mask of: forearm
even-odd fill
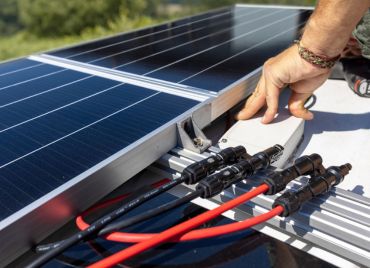
[[[323,56],[332,57],[339,55],[342,51],[347,43],[353,29],[370,6],[370,0],[320,0],[314,12],[306,26],[301,41],[302,46],[309,48],[313,52]]]

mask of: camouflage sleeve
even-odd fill
[[[362,51],[362,55],[366,58],[370,59],[370,11],[368,11],[363,17],[356,27],[354,31],[353,30],[353,35],[357,40],[358,41]]]

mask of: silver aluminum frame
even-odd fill
[[[176,95],[201,101],[203,101],[208,98],[218,95],[210,91],[166,81],[148,77],[115,70],[90,64],[57,57],[44,54],[41,55],[29,56],[28,59],[64,68],[81,72],[92,75],[100,76],[106,78],[145,87],[155,88],[157,90]]]
[[[262,67],[257,68],[243,77],[228,86],[219,92],[210,91],[177,83],[169,82],[164,80],[152,78],[127,72],[114,70],[108,68],[97,66],[92,64],[84,63],[55,56],[49,55],[47,53],[58,51],[59,50],[47,51],[28,58],[30,59],[60,66],[60,64],[68,66],[68,68],[72,68],[81,67],[80,71],[90,73],[96,71],[102,76],[107,75],[113,75],[133,84],[146,87],[150,87],[154,85],[158,88],[162,88],[164,87],[173,90],[173,94],[179,94],[180,96],[187,97],[187,93],[204,96],[216,97],[211,104],[211,120],[214,120],[244,99],[248,97],[252,93],[256,86],[259,78],[262,72]],[[267,8],[290,9],[301,9],[312,10],[314,7],[287,6],[281,5],[265,5],[243,4],[236,4],[230,7],[249,7]],[[106,40],[109,38],[120,35],[119,33],[114,35],[74,45],[88,44],[97,41]],[[231,6],[226,6],[217,9],[201,13],[199,14],[205,14],[218,11],[226,10]],[[140,28],[129,32],[133,32],[153,27],[152,25],[148,27]],[[169,23],[178,21],[176,19],[168,23]],[[200,125],[200,127],[204,127],[206,125]],[[158,25],[165,25],[165,23]],[[186,17],[180,19],[185,19]]]
[[[235,7],[246,7],[263,8],[270,8],[287,9],[299,9],[312,10],[315,8],[312,6],[302,6],[284,5],[283,5],[265,4],[235,4]]]
[[[357,266],[368,266],[370,262],[370,199],[341,189],[335,189],[326,195],[316,198],[304,205],[300,212],[288,218],[276,217],[272,219],[267,223],[256,226],[255,229],[274,237],[340,267]],[[207,153],[201,155],[184,149],[176,148],[169,154],[164,155],[150,170],[162,176],[176,176],[188,165],[203,158],[207,157]],[[263,213],[270,209],[276,196],[261,196],[254,198],[252,202],[242,205],[224,215],[238,221]],[[210,209],[250,190],[251,186],[241,182],[235,187],[210,200],[196,199],[194,203]],[[171,192],[179,197],[189,192],[190,186],[180,186]],[[290,183],[288,189],[297,189],[304,183],[306,178],[301,178]],[[248,180],[248,184],[256,185],[260,183],[262,179],[257,176],[252,180]],[[211,151],[217,151],[217,148],[211,148]]]
[[[96,166],[90,169],[9,217],[0,222],[0,236],[2,243],[0,243],[0,266],[6,265],[66,223],[77,213],[83,210],[113,190],[143,169],[175,147],[177,143],[176,134],[176,123],[192,116],[201,129],[245,98],[254,90],[263,67],[258,68],[227,87],[218,93],[207,91],[178,84],[116,71],[105,68],[72,61],[48,55],[38,54],[27,58],[34,60],[84,72],[165,92],[187,98],[203,101],[202,103],[117,153]],[[119,35],[119,34],[86,42],[79,44],[85,44]],[[207,11],[202,14],[213,12]],[[226,9],[225,7],[217,10]]]
[[[196,114],[204,124],[209,124],[210,116],[208,106],[210,99],[208,99],[179,116],[130,145],[93,167],[67,182],[41,198],[13,214],[0,222],[0,267],[5,266],[24,253],[30,248],[41,241],[66,223],[74,216],[88,207],[112,191],[123,183],[148,166],[177,145],[177,123]]]
[[[190,98],[202,101],[208,98],[212,98],[211,107],[211,120],[214,120],[244,99],[248,97],[252,93],[256,86],[259,78],[262,71],[262,67],[260,67],[231,84],[219,92],[215,92],[175,83],[148,77],[111,69],[61,58],[43,54],[28,57],[28,59],[61,67],[107,78],[140,86],[146,87],[187,98]],[[198,125],[202,128],[207,125]]]

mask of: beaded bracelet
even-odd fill
[[[329,69],[333,67],[338,59],[340,58],[340,55],[336,56],[337,57],[330,58],[323,56],[321,56],[317,55],[308,49],[301,46],[300,41],[295,39],[294,43],[297,44],[298,48],[299,55],[305,60],[310,63],[321,68],[327,68]]]

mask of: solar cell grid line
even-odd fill
[[[134,50],[136,52],[130,54],[125,57],[125,51],[121,51],[115,55],[109,55],[105,57],[100,57],[100,55],[95,55],[95,61],[88,61],[87,63],[119,70],[123,67],[132,64],[158,56],[164,53],[169,54],[169,52],[183,48],[182,53],[190,53],[195,49],[199,47],[206,47],[201,41],[212,37],[211,42],[217,42],[215,37],[219,37],[222,41],[222,34],[227,32],[235,27],[246,25],[253,23],[276,13],[284,12],[281,10],[271,10],[262,16],[258,16],[258,12],[250,14],[248,18],[243,20],[244,15],[234,16],[235,24],[231,21],[228,22],[224,28],[219,29],[218,27],[201,29],[202,32],[198,33],[195,30],[192,35],[185,35],[185,41],[177,36],[173,36],[163,46],[160,46],[160,41],[156,46],[150,47],[151,49],[138,48]],[[152,45],[148,42],[148,46]],[[225,35],[224,38],[229,37]],[[179,55],[180,57],[184,55]]]
[[[112,68],[120,71],[124,71],[128,74],[135,74],[152,78],[156,78],[165,81],[174,82],[181,85],[194,87],[217,92],[245,76],[245,74],[256,69],[260,65],[269,57],[277,53],[290,44],[298,32],[298,25],[297,28],[297,33],[291,33],[281,38],[278,35],[278,44],[271,44],[272,47],[262,51],[260,48],[254,47],[253,53],[257,54],[250,58],[245,58],[245,54],[239,52],[245,50],[246,46],[255,44],[254,35],[248,40],[244,46],[240,44],[240,39],[236,42],[232,42],[224,54],[220,53],[221,49],[208,52],[213,56],[204,57],[207,53],[196,54],[188,59],[184,59],[183,54],[187,55],[192,48],[183,47],[184,43],[178,46],[168,48],[168,51],[161,51],[144,57],[142,61],[138,62],[140,59],[134,59],[130,62],[133,66],[125,66],[121,70],[116,67]],[[308,18],[310,11],[304,10],[280,9],[281,12],[296,12],[300,18],[287,20],[287,26],[295,24],[299,21],[303,21]],[[217,65],[217,68],[209,68],[219,61],[224,62],[224,60],[234,55],[238,53],[238,57],[221,65]],[[242,34],[242,29],[235,31],[235,28],[231,34],[236,36]],[[161,70],[156,70],[157,65],[163,68],[163,77],[160,77]],[[273,8],[269,9],[262,9],[266,13],[272,10],[279,11],[279,9]],[[136,72],[136,66],[139,71],[144,68],[150,71],[143,73],[144,72]],[[178,83],[191,75],[193,79],[186,80],[182,83]],[[201,48],[193,44],[196,51]],[[248,65],[240,60],[247,59]],[[217,60],[213,53],[217,56],[223,56]],[[221,82],[220,72],[222,72],[223,78]],[[147,72],[158,71],[153,74]],[[176,63],[176,58],[181,59]],[[175,71],[174,77],[170,76]],[[245,11],[248,8],[240,8]],[[270,21],[274,19],[271,15]],[[213,37],[211,41],[216,42]],[[257,37],[259,32],[255,32]],[[209,46],[205,49],[209,51]],[[154,76],[159,74],[159,78]],[[131,52],[127,58],[130,58]],[[165,56],[170,57],[167,60]],[[217,73],[216,70],[222,70]],[[198,75],[194,75],[200,72],[202,72]],[[210,83],[207,85],[207,79]],[[230,64],[232,61],[235,65]],[[266,54],[261,55],[261,52]],[[126,70],[125,67],[130,68]]]
[[[80,95],[77,95],[77,92],[67,100],[70,102],[65,103],[61,102],[60,94],[61,95],[65,94],[65,92],[56,92],[58,94],[51,94],[55,92],[47,94],[45,99],[56,98],[52,107],[49,102],[49,107],[39,107],[31,113],[24,109],[35,103],[34,99],[18,104],[16,107],[12,106],[5,110],[0,108],[0,123],[5,127],[0,127],[0,133],[7,131],[13,128],[24,124],[57,111],[80,102],[91,98],[115,89],[116,88],[123,85],[123,83],[113,81],[109,81],[108,85],[102,88],[98,85],[97,87],[89,86],[90,87],[75,85],[78,87],[67,87],[66,90],[75,91],[82,91]],[[18,116],[18,118],[9,118],[9,114],[16,113]],[[8,122],[4,122],[5,120],[9,120]],[[62,96],[67,98],[67,95]],[[2,114],[5,117],[1,117]],[[85,83],[86,81],[81,82]]]
[[[65,69],[64,68],[63,72],[56,74],[29,81],[26,81],[21,84],[10,85],[6,88],[0,90],[0,107],[5,107],[22,101],[37,96],[59,89],[65,86],[72,85],[79,82],[92,77],[92,76],[81,72],[77,72]],[[45,64],[44,66],[50,67]]]
[[[289,45],[294,38],[296,38],[296,33],[292,32],[289,37],[284,40],[277,45],[275,41],[268,49],[263,50],[255,45],[253,48],[257,54],[262,54],[258,50],[262,51],[263,55],[256,55],[256,53],[251,54],[244,60],[243,64],[246,68],[241,68],[241,62],[238,62],[238,64],[227,66],[230,68],[225,68],[223,69],[215,75],[200,79],[194,83],[184,83],[187,85],[210,90],[219,91],[241,78],[247,73],[252,71],[260,66],[263,62],[263,61],[277,53]],[[178,71],[177,75],[182,73],[185,66],[191,66],[192,71],[198,67],[200,68],[199,59],[193,58],[198,64],[186,64],[182,59],[178,62],[182,62],[181,67],[175,70]],[[164,80],[171,80],[170,70],[164,73]],[[227,77],[230,71],[237,73],[232,75],[231,79]],[[293,26],[293,31],[295,26],[298,32],[299,26],[303,26],[304,22],[303,24]],[[215,58],[209,55],[208,59],[213,59]],[[222,76],[222,81],[217,78]],[[235,70],[235,66],[237,66],[240,68]],[[174,80],[178,83],[180,83],[179,80]],[[261,42],[262,45],[267,42]],[[242,55],[242,53],[237,53],[238,55]],[[308,14],[304,15],[308,17]],[[277,35],[278,38],[281,35]],[[169,64],[170,67],[173,64]],[[244,50],[247,51],[248,48]],[[204,68],[205,70],[208,66]]]
[[[206,69],[207,69],[207,68],[206,67]]]
[[[277,37],[285,34],[292,31],[296,31],[297,28],[295,26],[288,29],[268,38],[263,41],[241,51],[231,56],[230,57],[219,62],[188,77],[187,77],[182,80],[178,81],[180,84],[192,79],[197,76],[217,67],[222,64],[233,59],[238,56],[245,53],[250,51],[273,40]],[[300,24],[297,26],[304,26],[306,22]],[[184,84],[192,85],[192,83],[186,83]],[[273,51],[272,55],[275,54]],[[199,86],[199,83],[196,84]],[[258,66],[254,66],[252,67],[256,67]]]
[[[130,45],[127,49],[120,46],[115,49],[110,48],[107,51],[107,55],[100,57],[95,54],[91,55],[91,60],[86,59],[88,58],[83,58],[82,61],[91,64],[108,58],[117,56],[118,55],[122,56],[122,55],[133,51],[137,51],[143,48],[152,46],[157,44],[160,45],[166,41],[170,41],[170,46],[176,46],[176,44],[172,44],[176,38],[182,41],[178,43],[186,41],[187,39],[196,37],[197,35],[202,36],[212,34],[213,28],[217,26],[218,27],[214,29],[219,31],[219,28],[222,28],[222,24],[225,24],[227,26],[230,24],[231,20],[235,21],[243,18],[252,15],[256,16],[257,13],[261,12],[261,10],[257,9],[253,11],[246,9],[244,13],[240,13],[240,14],[233,17],[229,17],[223,20],[218,20],[201,27],[197,28],[192,28],[185,32],[179,33],[173,33],[171,30],[171,34],[163,38],[155,36],[155,40],[144,40],[140,43],[134,42],[131,47]],[[99,48],[98,54],[104,55],[106,53]],[[74,58],[69,58],[69,59],[78,61],[78,59]],[[186,38],[184,40],[179,39],[180,37]],[[143,53],[139,53],[140,55]]]
[[[18,103],[29,99],[38,96],[51,92],[64,87],[86,80],[94,76],[88,76],[81,78],[82,79],[75,80],[71,82],[55,87],[46,90],[29,96],[23,97],[19,99],[0,105],[0,108],[2,108]]]
[[[0,80],[0,91],[11,87],[23,84],[28,82],[37,80],[42,78],[61,73],[66,71],[66,69],[56,68],[54,65],[54,68],[43,64],[44,65],[37,66],[39,67],[32,68],[32,72],[25,72],[20,75],[18,74],[20,73],[13,73],[9,75],[5,76],[5,78]],[[27,71],[29,70],[25,70],[23,71]]]
[[[239,78],[257,68],[262,64],[264,60],[275,55],[283,49],[287,47],[289,41],[294,39],[296,32],[299,27],[304,26],[305,22],[294,26],[286,30],[286,25],[284,25],[284,19],[271,24],[272,28],[265,28],[265,31],[258,31],[259,37],[254,37],[253,41],[255,44],[231,55],[225,55],[219,59],[216,57],[211,58],[211,55],[222,55],[223,48],[219,47],[217,52],[213,47],[206,51],[202,51],[203,57],[212,59],[215,63],[213,64],[209,61],[203,67],[201,64],[195,65],[195,63],[200,59],[191,56],[187,59],[182,59],[176,64],[179,66],[192,66],[191,72],[196,72],[189,76],[184,75],[184,79],[178,80],[176,76],[176,80],[167,79],[173,77],[168,74],[172,71],[177,71],[178,69],[173,63],[165,68],[159,69],[163,73],[155,74],[151,73],[150,77],[169,80],[178,83],[207,89],[207,85],[196,83],[184,83],[184,82],[217,66],[237,57],[249,52],[250,59],[259,57],[257,49],[262,50],[263,46],[267,44],[270,40],[275,40],[277,44],[274,48],[267,49],[263,51],[264,53],[261,61],[247,61],[248,57],[245,57],[245,68],[239,68]],[[288,38],[288,42],[282,42],[275,39],[277,39],[287,34],[287,33],[291,33],[291,37]],[[231,64],[228,71],[226,67],[222,70],[225,72],[220,71],[219,74],[223,74],[227,81],[227,73],[233,70]],[[226,82],[230,84],[238,79],[234,77],[231,79],[233,80]],[[212,89],[222,89],[224,86],[218,87],[217,86]],[[234,64],[237,65],[241,67],[241,64]],[[269,50],[268,54],[265,52]],[[170,69],[166,68],[170,66]],[[199,71],[195,70],[199,68]],[[279,34],[274,34],[276,32]],[[266,36],[271,36],[267,38]]]
[[[208,20],[221,17],[230,14],[234,8],[221,8],[223,9],[208,12],[203,14],[196,15],[191,17],[187,17],[182,19],[169,22],[156,26],[152,26],[147,28],[136,30],[135,31],[118,35],[93,42],[88,42],[88,43],[75,46],[68,48],[63,48],[55,51],[51,51],[49,54],[63,57],[67,58],[71,58],[93,52],[97,50],[108,48],[117,45],[143,38],[163,33],[172,32],[179,29],[184,28],[198,24]],[[72,53],[72,51],[82,49],[86,47],[94,47],[96,48],[86,50],[78,53]],[[119,41],[117,41],[125,37],[129,38]],[[106,45],[101,46],[102,43],[106,43]]]
[[[46,172],[38,166],[29,161],[24,160],[23,163],[16,163],[15,166],[16,169],[13,170],[9,169],[4,169],[2,173],[3,180],[8,180],[9,185],[17,186],[14,182],[14,178],[20,182],[21,182],[24,187],[22,190],[30,197],[32,197],[32,193],[36,192],[42,194],[44,189],[52,189],[56,184],[52,182],[54,180],[58,180],[58,178],[54,176],[51,172]],[[46,176],[53,179],[51,180],[43,180],[40,178],[33,178],[31,173],[29,171],[29,166],[33,166],[32,167],[37,169]],[[32,178],[32,182],[33,183],[29,183],[29,178]]]
[[[42,63],[34,62],[24,58],[19,59],[5,62],[0,62],[0,77],[10,74],[18,72],[25,70],[42,65],[44,64]]]
[[[248,73],[261,67],[261,63],[263,63],[266,58],[272,57],[280,52],[289,45],[285,42],[279,45],[281,46],[276,45],[275,39],[290,33],[294,35],[294,31],[298,29],[294,26],[261,42],[243,50],[231,56],[230,57],[215,64],[179,81],[177,83],[204,88],[212,88],[215,90],[221,90],[242,78]],[[247,59],[256,56],[255,50],[262,47],[264,45],[268,46],[268,44],[272,44],[268,49],[269,52],[263,55],[260,60],[247,63],[244,59]],[[220,81],[214,81],[214,76],[221,73],[225,76],[221,84]],[[246,71],[244,72],[240,71],[238,72],[231,68],[236,65],[240,66],[240,69]],[[305,21],[297,26],[305,26]]]
[[[84,129],[110,117],[152,97],[160,93],[156,91],[148,91],[144,94],[145,98],[140,98],[139,94],[130,102],[123,103],[123,108],[113,108],[109,111],[104,110],[91,103],[87,103],[83,108],[94,110],[96,113],[92,116],[87,116],[87,114],[79,114],[72,110],[73,106],[68,109],[58,111],[36,119],[39,124],[35,130],[34,121],[17,127],[13,129],[1,133],[1,148],[5,150],[5,146],[11,146],[18,143],[19,139],[27,143],[28,147],[23,147],[13,146],[19,150],[11,155],[3,156],[0,165],[0,169],[26,156],[44,148],[49,145]],[[41,135],[37,134],[43,131],[41,126],[49,126],[53,126],[54,133],[46,139]],[[74,115],[79,116],[78,120],[74,120],[69,117]]]
[[[210,49],[210,44],[204,44],[207,48],[195,53],[189,55],[191,56],[184,57],[183,52],[181,55],[177,55],[180,60],[171,62],[172,58],[168,59],[169,63],[156,69],[150,71],[145,73],[143,73],[141,69],[144,69],[143,65],[137,64],[131,68],[130,64],[136,63],[144,59],[149,63],[149,59],[155,56],[164,59],[163,52],[170,52],[173,50],[182,48],[182,51],[184,51],[183,47],[186,45],[191,45],[195,47],[193,42],[190,42],[182,44],[178,46],[172,47],[164,51],[159,52],[149,56],[142,59],[141,58],[132,62],[115,67],[112,69],[116,69],[137,74],[141,74],[141,75],[145,76],[159,70],[172,65],[178,62],[180,62],[190,57],[193,57],[207,51],[211,50],[211,48],[217,47],[217,45],[213,46],[212,45]],[[236,37],[230,40],[234,40],[241,38],[250,33],[250,32],[245,33],[247,34],[241,35]],[[184,72],[184,68],[180,69],[177,69],[177,74],[181,74],[181,72]],[[218,44],[219,45],[226,44],[231,41],[228,39],[228,40]],[[147,69],[152,69],[153,64],[149,64]],[[171,81],[167,75],[165,80]],[[254,20],[245,22],[250,24]],[[267,27],[265,26],[256,29],[261,29]],[[207,38],[207,37],[201,37],[200,40]],[[196,64],[195,66],[191,66],[191,69],[195,68]],[[278,21],[284,20],[287,18],[283,18]],[[276,13],[282,12],[284,11],[276,11]],[[256,32],[256,30],[252,30],[252,32]],[[136,66],[138,69],[140,70],[136,70]],[[174,81],[176,80],[171,80]]]
[[[96,53],[103,56],[99,58],[104,58],[115,55],[120,55],[119,54],[137,50],[139,48],[147,46],[150,44],[152,45],[163,42],[167,40],[170,40],[175,37],[185,36],[198,31],[206,29],[212,26],[211,23],[203,24],[204,26],[200,25],[196,27],[193,24],[190,29],[189,27],[183,31],[177,31],[173,28],[169,28],[166,32],[163,32],[163,35],[155,34],[145,37],[138,38],[132,41],[131,40],[124,43],[115,44],[110,46],[106,48],[97,48],[90,51],[85,52],[81,55],[70,57],[65,57],[69,59],[83,62],[87,62],[91,63],[96,61]],[[219,22],[224,22],[228,19],[224,20],[219,18]],[[255,13],[248,10],[248,14]],[[225,15],[229,15],[228,13]]]
[[[228,45],[231,42],[239,39],[244,38],[263,29],[273,33],[276,27],[280,25],[282,28],[286,27],[283,22],[287,20],[292,17],[299,16],[299,14],[291,14],[293,15],[286,16],[282,18],[273,22],[257,28],[253,30],[237,36],[228,40],[213,46],[208,46],[208,48],[201,50],[186,57],[183,57],[175,61],[173,61],[167,64],[150,71],[143,74],[142,75],[156,78],[163,79],[163,77],[154,75],[152,75],[161,70],[172,66],[176,64],[182,64],[182,69],[174,69],[178,72],[173,75],[174,79],[172,78],[171,73],[171,68],[167,69],[164,75],[165,79],[173,82],[177,82],[178,75],[186,74],[184,69],[184,65],[188,66],[182,63],[187,60],[193,58],[198,64],[190,65],[190,70],[192,71],[196,68],[201,68],[199,58],[194,58],[197,56],[213,50],[210,55],[214,57],[208,60],[212,60],[216,61],[220,59],[217,58],[223,55],[212,53],[217,48],[219,48],[224,45]],[[125,71],[130,72],[130,69],[122,69]],[[222,53],[222,49],[218,52]],[[209,64],[208,62],[205,64]]]
[[[128,145],[131,144],[132,140],[141,137],[145,133],[147,133],[200,102],[161,92],[157,92],[150,90],[150,94],[145,98],[118,111],[96,121],[45,145],[15,160],[0,167],[0,179],[4,184],[4,188],[14,193],[10,199],[2,200],[2,204],[23,205],[16,208],[21,209],[25,204],[33,201],[44,193],[77,175],[84,168],[88,168]],[[35,159],[39,159],[40,164],[48,155],[52,156],[51,161],[57,161],[56,164],[45,166],[41,170],[39,165],[35,165]],[[76,148],[82,151],[85,156],[93,151],[94,163],[89,159],[78,156],[78,163],[76,160]],[[23,188],[32,187],[38,187],[36,196],[25,195]],[[10,171],[17,172],[20,170],[21,176],[13,176],[11,181],[4,176]],[[49,182],[53,182],[53,186],[46,185],[43,179],[53,177],[60,179],[49,180]],[[32,182],[19,179],[30,176],[26,174],[31,174],[34,179]],[[23,168],[28,171],[13,168],[20,163]],[[112,140],[112,135],[109,130],[114,130],[114,135],[118,135],[116,139]],[[130,124],[130,128],[125,127],[126,123]],[[53,167],[52,171],[48,171],[51,165]],[[13,206],[9,211],[15,211]],[[56,160],[56,151],[59,154]],[[139,128],[142,133],[137,133]],[[159,113],[161,116],[154,116]],[[133,121],[128,119],[133,117]],[[64,168],[59,168],[61,164]],[[30,192],[35,194],[35,190]]]

